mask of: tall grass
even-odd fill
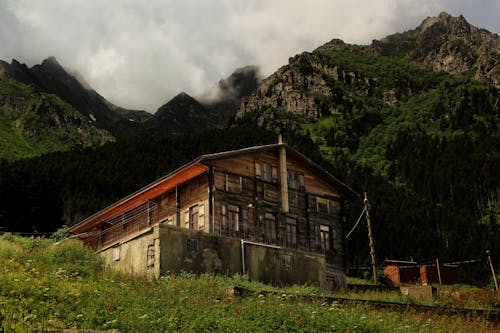
[[[225,277],[208,275],[196,276],[188,274],[171,275],[155,280],[126,276],[105,270],[100,258],[77,242],[65,241],[55,244],[47,240],[4,235],[0,237],[0,332],[28,332],[48,328],[101,329],[118,329],[122,332],[210,332],[214,331],[229,332],[460,332],[476,332],[492,330],[492,325],[481,320],[469,321],[462,318],[419,314],[411,312],[402,313],[386,311],[375,311],[364,307],[301,301],[291,296],[297,293],[320,292],[315,289],[296,286],[288,289],[271,288],[278,294],[239,298],[227,291],[237,284],[256,290],[270,288],[250,281],[244,276]]]

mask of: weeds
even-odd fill
[[[250,281],[246,276],[237,275],[230,278],[210,275],[195,276],[187,273],[166,276],[154,281],[126,276],[103,269],[101,259],[78,243],[70,241],[55,244],[47,240],[17,237],[5,235],[0,238],[0,332],[28,332],[48,328],[99,329],[118,329],[122,332],[173,332],[177,331],[202,332],[216,331],[227,332],[328,332],[339,331],[362,332],[476,332],[494,329],[489,323],[481,320],[471,321],[462,318],[419,314],[409,311],[405,313],[371,310],[365,307],[352,305],[327,304],[320,301],[304,302],[293,296],[299,294],[322,294],[317,288],[295,286],[284,288],[273,287]],[[228,292],[236,284],[255,291],[268,290],[277,293],[238,298]]]

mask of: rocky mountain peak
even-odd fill
[[[416,30],[417,31],[422,34],[430,34],[439,35],[440,37],[451,36],[457,37],[468,38],[471,33],[479,30],[478,28],[472,25],[461,15],[457,17],[454,17],[444,11],[436,17],[429,17],[424,20]]]
[[[161,121],[167,120],[172,117],[181,113],[188,113],[192,114],[199,113],[205,113],[204,107],[195,99],[186,93],[185,92],[181,92],[165,104],[158,109],[153,118],[155,118]]]
[[[201,106],[199,102],[195,99],[185,92],[181,92],[175,96],[169,101],[166,104],[159,108],[158,112],[168,107],[169,108],[175,107],[175,108],[187,106],[194,106],[199,105]]]
[[[240,120],[247,115],[257,114],[258,123],[275,122],[278,116],[291,115],[311,120],[317,120],[325,117],[342,115],[347,106],[355,104],[359,96],[379,99],[389,106],[394,106],[411,98],[420,89],[411,76],[405,75],[408,70],[423,70],[445,71],[452,74],[463,75],[473,75],[476,79],[490,81],[494,86],[500,87],[500,39],[497,35],[469,24],[463,16],[454,17],[444,12],[437,16],[425,19],[416,29],[401,33],[397,33],[375,41],[370,45],[354,45],[335,39],[321,46],[311,53],[305,52],[290,58],[289,63],[261,82],[253,94],[242,100],[237,116]],[[394,70],[404,62],[406,67],[396,80],[388,78]],[[372,63],[378,63],[379,67],[372,67]],[[291,119],[285,119],[285,123]]]
[[[427,17],[416,29],[401,33],[393,34],[381,40],[372,42],[371,48],[380,55],[408,57],[417,63],[438,71],[444,71],[454,74],[463,74],[472,70],[476,79],[485,79],[500,87],[500,39],[498,35],[470,24],[462,15],[456,17],[444,12],[435,17]]]
[[[225,79],[221,79],[218,84],[219,92],[218,99],[240,99],[244,96],[248,95],[254,91],[261,79],[260,78],[259,67],[252,65],[242,67],[235,70],[229,77]]]
[[[49,56],[49,57],[45,59],[42,61],[42,65],[47,66],[55,66],[62,67],[57,60],[55,56]]]

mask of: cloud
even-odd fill
[[[0,31],[0,59],[8,60],[15,58],[32,66],[52,54],[67,68],[79,72],[94,89],[114,103],[128,108],[145,109],[152,112],[179,92],[184,91],[196,96],[204,93],[211,87],[215,88],[220,78],[226,77],[236,68],[251,64],[258,65],[265,77],[287,62],[288,58],[303,51],[309,51],[336,37],[352,43],[367,43],[391,33],[415,28],[426,16],[436,15],[443,10],[455,15],[462,14],[475,25],[499,32],[497,14],[500,10],[499,0],[468,1],[464,0],[423,0],[418,2],[407,0],[392,1],[388,0],[312,0],[308,1],[280,0],[269,1],[257,0],[236,1],[232,0],[152,0],[148,1],[128,0],[77,0],[73,1],[57,0],[0,0],[0,20],[2,24]]]

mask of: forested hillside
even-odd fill
[[[495,85],[498,78],[500,48],[498,36],[471,26],[462,17],[454,18],[442,13],[438,18],[427,18],[417,30],[391,36],[367,46],[351,45],[335,39],[310,53],[305,52],[290,59],[288,64],[263,81],[255,93],[243,101],[238,116],[240,124],[255,123],[266,129],[286,132],[290,136],[313,142],[338,176],[359,191],[368,191],[372,203],[379,257],[400,259],[444,257],[455,260],[481,257],[486,249],[499,253],[500,198],[500,112],[499,90]],[[350,251],[368,253],[364,229],[360,228],[349,246]],[[442,71],[435,71],[436,58],[430,63],[431,55],[456,66],[442,67]],[[361,210],[360,203],[352,203],[351,222]],[[360,258],[359,264],[366,263],[366,258]]]
[[[276,142],[275,134],[253,126],[223,130],[212,130],[201,134],[160,137],[148,137],[141,140],[124,141],[106,145],[98,149],[47,154],[37,158],[14,161],[0,160],[0,199],[3,203],[0,207],[0,224],[4,231],[43,232],[52,232],[64,224],[72,225],[100,209],[177,168],[202,154]]]

